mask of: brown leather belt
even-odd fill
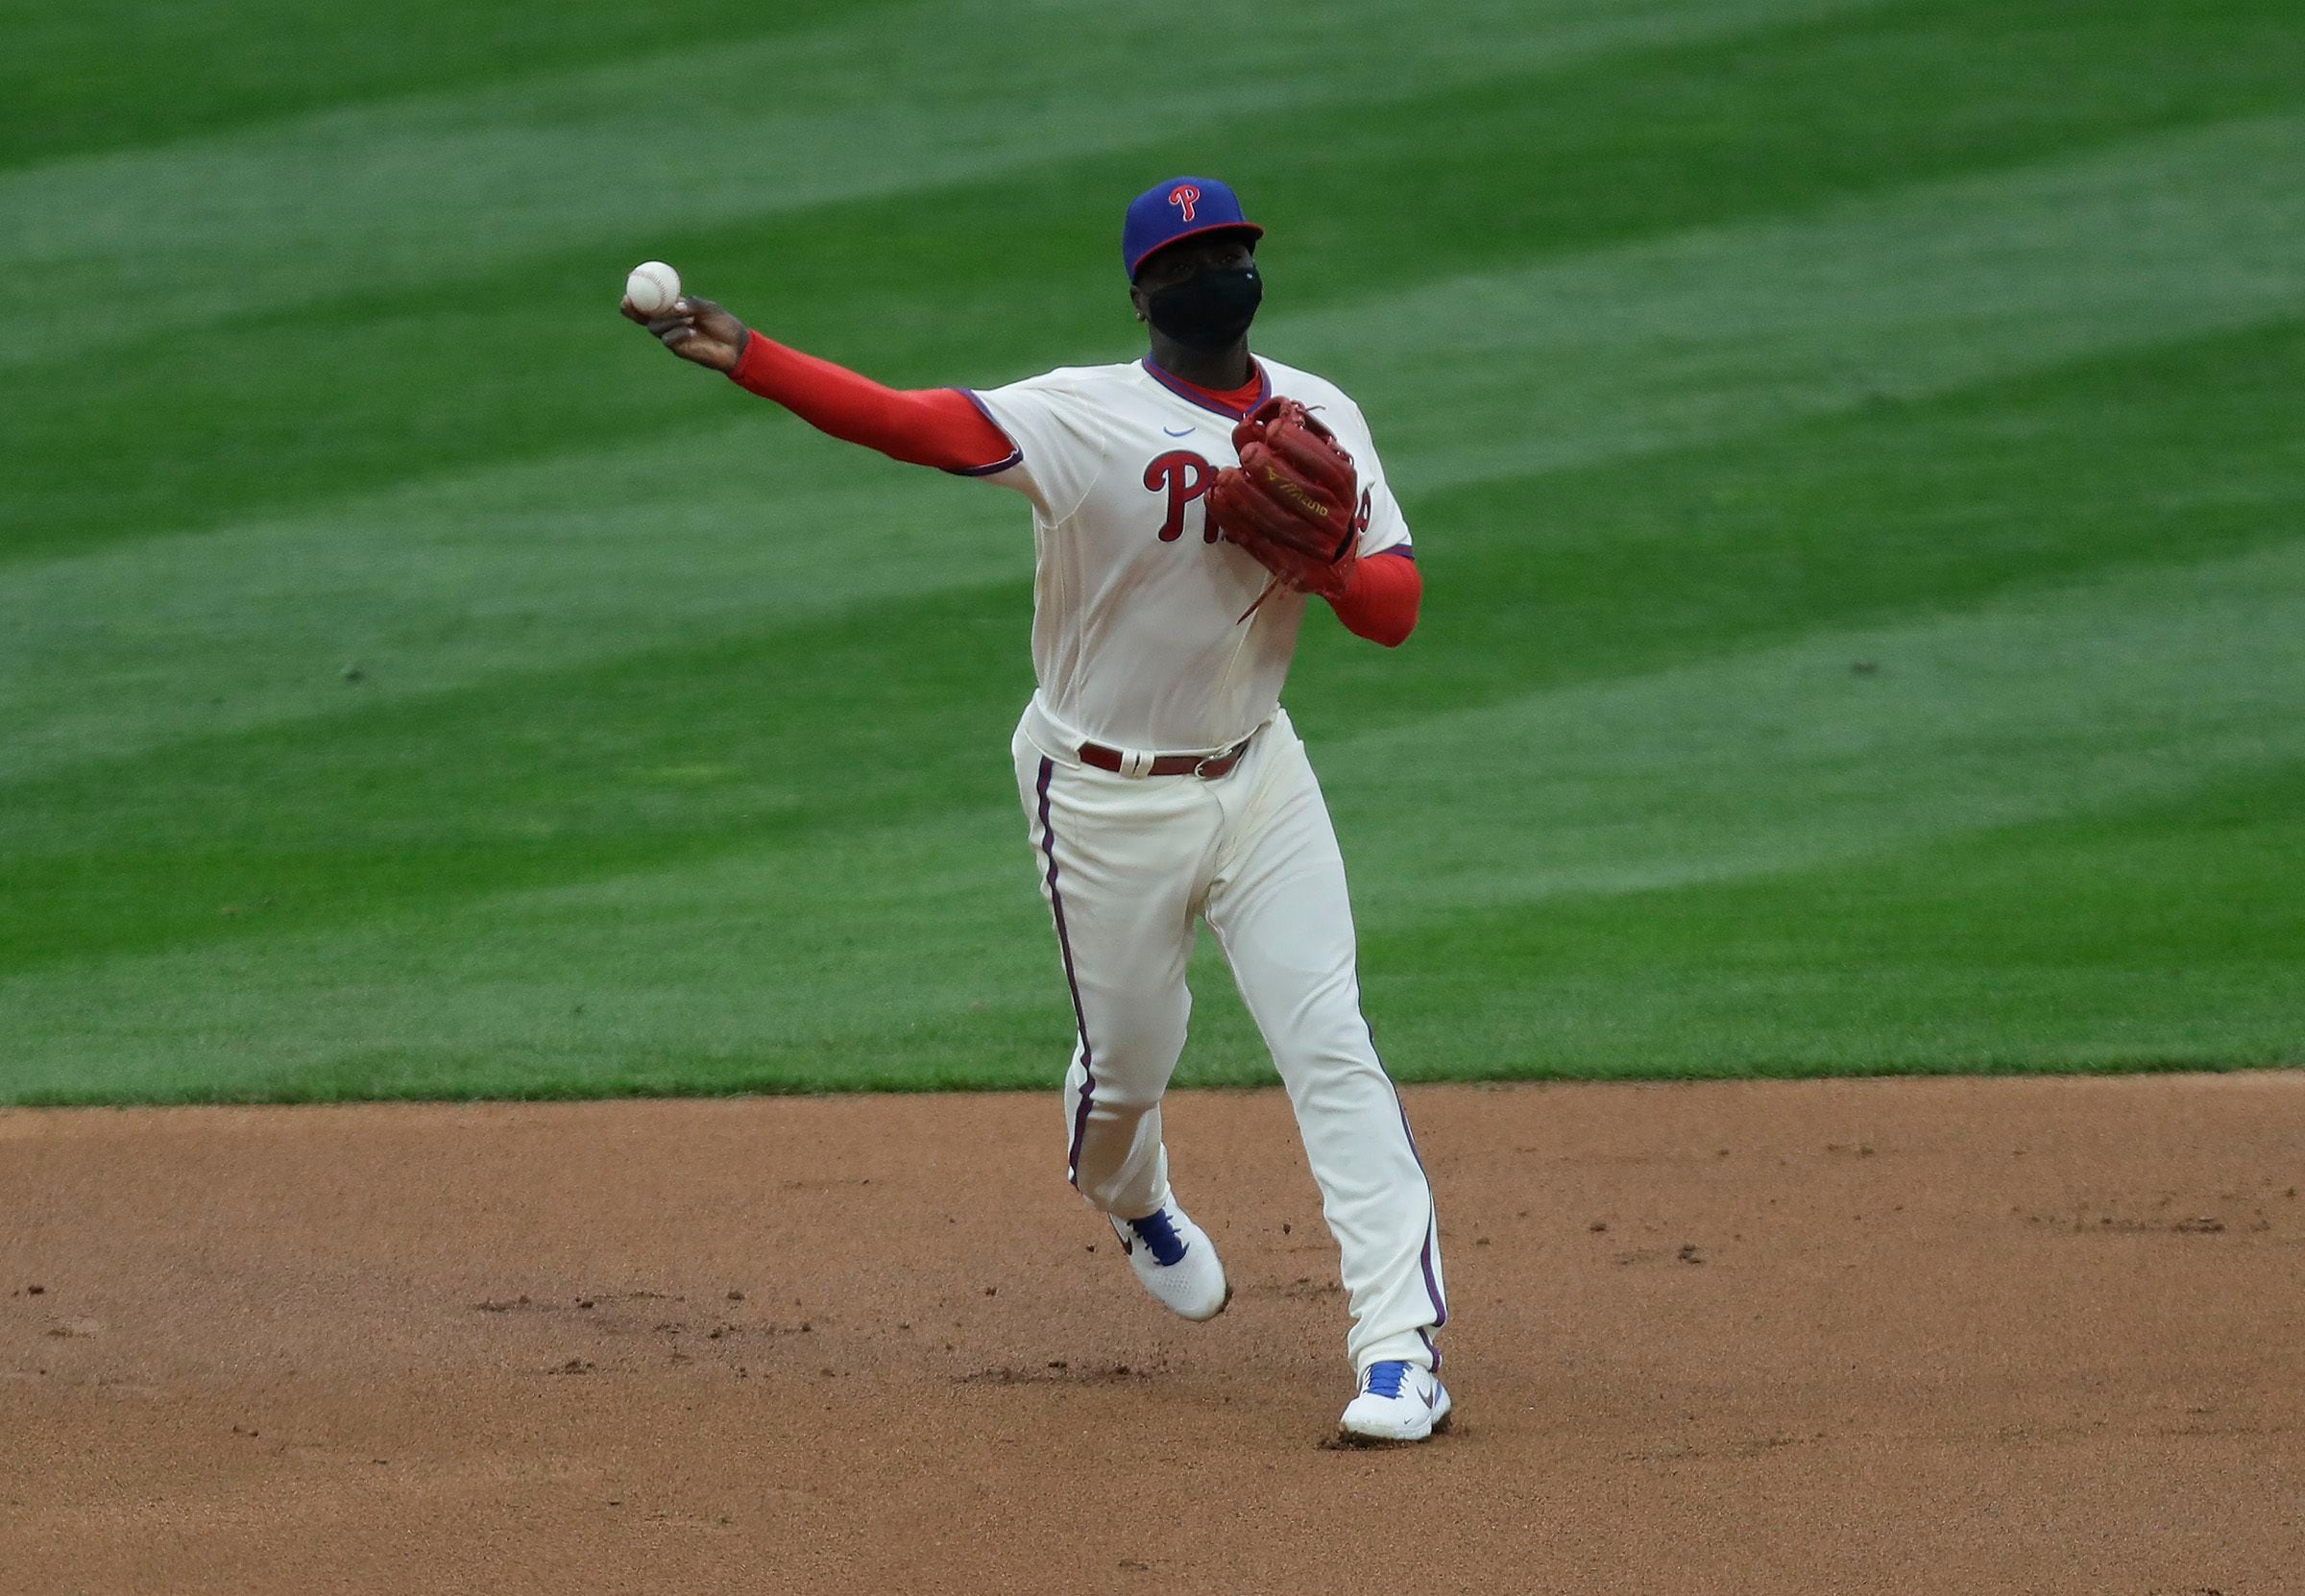
[[[1142,774],[1153,776],[1197,775],[1205,780],[1215,780],[1226,775],[1235,766],[1252,739],[1253,734],[1227,749],[1209,755],[1179,754],[1155,756]],[[1121,751],[1094,742],[1083,742],[1078,754],[1083,763],[1114,773],[1122,773],[1126,765]]]

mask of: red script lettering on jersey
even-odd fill
[[[1166,514],[1158,535],[1161,542],[1174,542],[1182,535],[1185,508],[1210,491],[1216,474],[1203,457],[1190,451],[1177,450],[1160,454],[1148,465],[1142,481],[1149,491],[1167,493]],[[1204,524],[1204,542],[1217,542],[1218,528]]]

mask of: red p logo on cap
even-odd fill
[[[1132,280],[1149,256],[1184,237],[1223,230],[1249,241],[1261,236],[1263,229],[1246,218],[1236,194],[1219,179],[1178,173],[1155,181],[1130,199],[1122,221],[1122,263]]]

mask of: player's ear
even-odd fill
[[[1147,297],[1143,289],[1132,282],[1129,291],[1129,296],[1136,319],[1140,323],[1148,322]]]

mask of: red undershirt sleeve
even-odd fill
[[[1336,613],[1348,631],[1387,647],[1395,647],[1407,639],[1417,623],[1421,594],[1421,576],[1412,556],[1389,550],[1360,560],[1355,565],[1351,583],[1343,598],[1330,601]]]
[[[1008,439],[963,392],[954,389],[895,391],[837,364],[787,348],[754,331],[749,333],[739,362],[727,375],[749,392],[781,404],[822,432],[877,450],[898,460],[963,473],[981,473],[1009,461],[1016,451]]]

